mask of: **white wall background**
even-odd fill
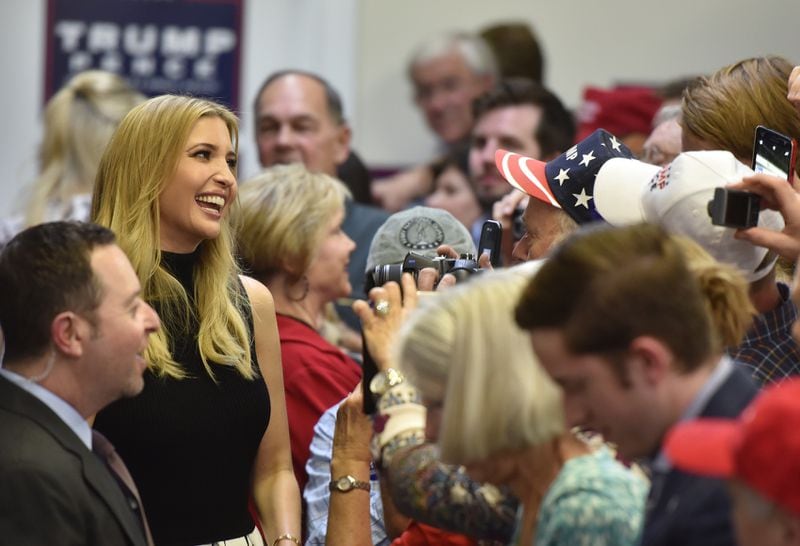
[[[241,106],[243,177],[257,170],[252,138],[251,102],[258,87],[269,71],[294,66],[315,71],[327,77],[341,92],[354,130],[355,146],[368,163],[375,166],[397,166],[427,159],[436,145],[411,101],[411,91],[404,75],[408,56],[417,43],[445,30],[476,30],[498,21],[520,19],[530,22],[539,36],[547,56],[546,83],[572,107],[578,104],[582,87],[588,84],[609,85],[616,81],[659,82],[684,75],[707,72],[744,57],[775,53],[800,63],[800,1],[796,0],[612,0],[596,1],[537,0],[245,0],[245,14]],[[35,174],[44,68],[45,0],[1,0],[0,9],[0,72],[4,80],[0,90],[4,122],[0,137],[0,216],[17,208]]]

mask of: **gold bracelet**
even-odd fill
[[[302,546],[301,542],[299,538],[289,533],[282,534],[273,541],[272,546],[276,546],[280,542],[284,540],[288,540],[292,542],[298,546]]]

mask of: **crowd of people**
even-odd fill
[[[239,118],[210,99],[167,94],[146,99],[117,75],[95,70],[76,74],[46,105],[39,177],[24,208],[0,223],[0,534],[9,544],[418,546],[423,545],[800,545],[800,289],[792,278],[800,252],[800,154],[781,176],[751,170],[754,130],[761,125],[800,141],[800,68],[778,55],[743,59],[705,75],[648,87],[586,88],[583,106],[572,113],[544,83],[542,53],[529,26],[511,24],[437,37],[414,51],[407,69],[421,113],[440,141],[439,158],[376,181],[351,145],[352,133],[340,95],[321,75],[291,68],[266,76],[250,110],[262,173],[238,181]],[[754,227],[724,225],[712,220],[711,203],[720,191],[754,193],[761,205]],[[481,239],[487,219],[503,227],[495,269]]]

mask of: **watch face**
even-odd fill
[[[336,481],[336,488],[341,491],[349,491],[353,485],[351,481],[348,476],[343,476]]]
[[[372,379],[369,386],[370,390],[373,394],[380,395],[386,390],[386,377],[384,373],[377,373]]]

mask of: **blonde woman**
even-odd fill
[[[361,368],[356,362],[320,335],[325,308],[338,298],[349,296],[352,290],[348,277],[348,263],[356,244],[341,230],[345,211],[344,204],[349,192],[341,182],[327,175],[309,172],[302,164],[274,166],[242,185],[238,241],[241,256],[254,277],[268,286],[274,297],[280,339],[294,471],[302,491],[307,481],[306,465],[314,427],[322,414],[352,391],[361,377]]]
[[[22,229],[42,222],[66,219],[88,220],[92,188],[101,156],[116,127],[129,110],[144,101],[145,97],[127,84],[123,78],[115,74],[99,70],[89,70],[75,75],[48,101],[44,114],[44,134],[39,153],[40,173],[34,183],[24,212],[0,222],[0,246],[4,245],[12,236]]]
[[[238,138],[238,119],[224,107],[205,100],[169,95],[155,98],[130,111],[111,140],[101,162],[92,200],[92,220],[113,229],[141,279],[144,299],[158,310],[164,327],[144,351],[148,364],[141,396],[109,407],[98,415],[94,426],[112,440],[138,484],[156,543],[165,545],[206,544],[225,541],[229,544],[262,544],[247,505],[251,494],[269,544],[299,544],[299,492],[292,472],[276,322],[271,294],[261,283],[239,275],[232,253],[232,237],[229,216],[237,195],[236,167]]]

